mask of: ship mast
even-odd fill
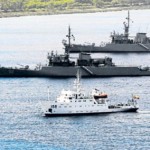
[[[81,90],[81,83],[80,82],[81,76],[80,67],[79,69],[78,67],[77,72],[76,78],[74,84],[76,91],[77,92],[79,93]]]
[[[68,44],[66,46],[65,50],[68,55],[69,53],[69,49],[71,46],[71,29],[69,25],[68,30],[68,35],[65,36],[68,38]]]
[[[75,39],[75,38],[71,32],[71,29],[69,25],[68,30],[68,35],[65,36],[68,38],[68,44],[65,44],[65,51],[68,55],[69,53],[69,49],[71,46],[71,39],[72,37],[74,41]]]
[[[124,24],[124,35],[128,40],[129,35],[130,21],[130,12],[128,10],[128,17],[126,18],[127,20],[127,24],[125,21]]]
[[[72,46],[71,45],[71,29],[69,25],[68,30],[68,35],[65,36],[68,38],[68,47]]]
[[[127,27],[128,25],[127,37],[129,37],[129,33],[130,23],[130,12],[128,10],[128,17],[127,18],[128,24]]]

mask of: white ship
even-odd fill
[[[50,101],[48,108],[47,107],[45,113],[44,111],[45,116],[60,116],[79,115],[88,115],[106,113],[126,112],[136,112],[138,109],[137,99],[139,99],[140,98],[136,96],[132,96],[132,100],[128,100],[128,102],[124,104],[120,103],[121,104],[112,105],[108,104],[110,103],[108,99],[106,98],[108,97],[106,93],[99,92],[99,90],[95,89],[89,94],[86,94],[82,88],[81,85],[80,80],[80,76],[78,72],[77,78],[74,82],[74,85],[73,90],[65,90],[63,89],[60,94],[55,101]]]

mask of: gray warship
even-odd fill
[[[110,36],[111,37],[111,41],[112,42],[108,43],[101,42],[100,46],[95,46],[94,42],[93,44],[73,44],[68,45],[64,42],[63,44],[67,47],[65,48],[69,48],[70,53],[87,52],[91,52],[89,53],[95,52],[112,53],[125,53],[136,52],[134,53],[143,52],[150,52],[150,38],[149,36],[148,38],[146,33],[136,33],[136,35],[134,38],[129,36],[130,22],[130,14],[128,10],[128,13],[127,22],[124,22],[124,32],[123,34],[119,34],[114,31]]]
[[[91,54],[82,52],[81,54],[80,52],[78,57],[75,61],[71,60],[69,50],[69,48],[67,48],[64,54],[60,55],[56,53],[55,55],[53,51],[47,56],[48,62],[48,64],[44,66],[38,67],[34,69],[30,69],[29,66],[27,66],[20,68],[14,68],[0,67],[0,77],[75,77],[76,73],[79,68],[82,72],[82,77],[107,77],[128,76],[150,76],[150,68],[148,67],[128,66],[121,66],[115,65],[110,57],[100,58],[93,58],[92,59]],[[69,34],[67,35],[68,39],[68,45],[70,44],[71,36],[71,32],[69,27]]]
[[[82,77],[107,77],[128,76],[150,76],[150,68],[148,67],[134,66],[121,66],[115,65],[110,57],[100,58],[93,58],[92,59],[91,54],[83,52],[79,53],[79,55],[74,62],[70,56],[70,50],[71,40],[72,36],[70,26],[69,28],[67,37],[68,39],[68,43],[65,47],[65,51],[63,55],[59,55],[56,53],[55,55],[53,51],[47,56],[48,62],[48,64],[44,66],[39,66],[34,69],[29,69],[31,68],[27,65],[23,67],[19,68],[5,67],[0,66],[0,77],[60,77],[75,77],[76,75],[77,69],[78,71],[79,67],[82,73]]]
[[[108,57],[102,58],[93,59],[90,54],[86,53],[80,53],[79,56],[76,61],[74,61],[70,60],[69,56],[70,55],[66,53],[62,55],[55,54],[52,52],[47,57],[49,61],[48,65],[44,66],[40,68],[38,67],[34,69],[30,69],[29,66],[24,67],[20,68],[14,68],[0,67],[0,77],[60,77],[58,78],[67,77],[75,77],[76,73],[79,68],[82,72],[82,77],[107,77],[136,76],[150,76],[150,68],[148,67],[128,66],[119,66],[115,65],[112,61],[112,58]]]

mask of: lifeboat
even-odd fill
[[[109,96],[105,93],[99,93],[101,94],[94,95],[95,100],[96,99],[101,98],[107,98]]]
[[[136,95],[132,96],[133,99],[140,99],[140,97]]]

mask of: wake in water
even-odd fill
[[[150,110],[138,110],[137,112],[141,114],[150,114]]]

